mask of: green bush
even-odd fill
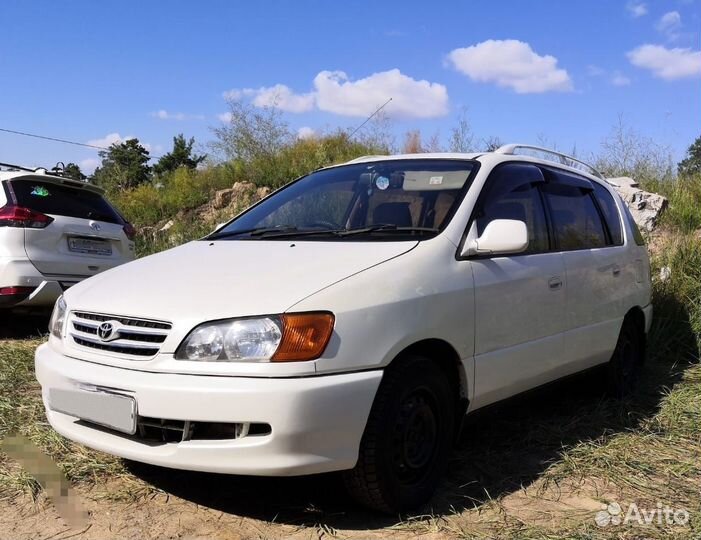
[[[669,199],[669,207],[662,216],[662,224],[676,232],[687,233],[701,229],[701,175],[693,175],[681,176],[673,180],[666,181],[653,180],[642,183],[645,190],[663,195]]]

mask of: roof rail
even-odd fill
[[[33,172],[35,171],[35,169],[13,164],[8,163],[0,162],[0,167],[5,168],[12,170],[20,170],[24,171]]]
[[[584,167],[589,173],[603,180],[604,180],[604,176],[593,166],[572,156],[553,150],[537,146],[525,144],[508,144],[500,147],[493,152],[495,153],[509,155],[516,155],[516,151],[519,149],[526,149],[539,152],[556,157],[558,163],[575,168],[580,168]]]

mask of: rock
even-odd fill
[[[224,208],[230,204],[234,196],[234,188],[229,188],[227,189],[220,190],[215,193],[214,198],[212,202],[212,207],[216,209],[220,209]]]
[[[159,230],[159,232],[163,232],[167,231],[174,226],[175,222],[172,220],[170,220],[164,224]]]
[[[661,268],[660,269],[660,273],[659,277],[660,281],[664,282],[668,281],[671,277],[672,271],[671,273],[671,269],[669,266],[665,266]]]
[[[628,206],[635,221],[640,229],[651,233],[655,228],[661,214],[665,209],[668,203],[666,198],[657,194],[644,191],[640,188],[638,183],[630,177],[620,177],[607,179],[614,187]]]
[[[268,188],[256,188],[255,184],[248,182],[236,182],[231,188],[220,190],[216,192],[211,203],[211,208],[216,210],[225,208],[235,203],[248,203],[252,198],[256,200],[260,199],[259,190]]]
[[[258,200],[265,198],[271,192],[271,188],[267,187],[261,187],[257,188],[256,192],[256,196]]]

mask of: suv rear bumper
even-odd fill
[[[59,296],[70,286],[77,283],[86,278],[85,276],[47,276],[38,271],[28,258],[0,258],[0,287],[9,287],[13,286],[26,287],[33,287],[34,289],[29,296],[14,298],[0,298],[0,308],[25,308],[29,309],[40,308],[51,308]]]
[[[268,476],[292,476],[348,469],[356,464],[360,440],[382,375],[380,370],[323,376],[292,378],[257,378],[150,373],[99,365],[66,357],[44,344],[37,349],[35,359],[37,378],[40,382],[48,419],[55,430],[68,438],[99,450],[133,460],[172,468],[222,473]],[[180,442],[154,442],[80,422],[74,417],[52,410],[48,395],[51,389],[76,390],[85,385],[106,388],[135,398],[139,417],[162,419],[228,423],[251,422],[268,424],[272,430],[267,434],[220,440],[188,440]]]

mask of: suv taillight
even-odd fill
[[[44,228],[54,221],[53,218],[42,213],[23,207],[11,204],[0,208],[0,227],[6,226],[7,227],[30,228],[39,229]]]
[[[125,234],[130,241],[134,241],[136,234],[136,230],[133,225],[127,222],[123,227],[123,230]]]

